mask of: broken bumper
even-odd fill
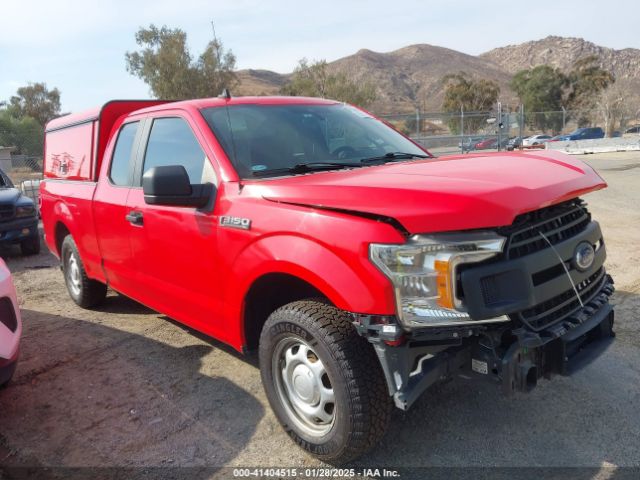
[[[614,311],[608,300],[614,289],[612,279],[607,275],[604,283],[597,295],[575,313],[539,332],[534,332],[524,327],[503,326],[498,335],[487,326],[460,327],[451,329],[415,331],[399,345],[398,336],[385,333],[384,325],[375,325],[367,319],[359,319],[355,324],[373,345],[383,368],[390,394],[398,408],[406,411],[427,388],[438,382],[457,376],[469,380],[487,380],[499,385],[504,393],[509,395],[517,391],[526,392],[534,388],[540,378],[550,378],[553,374],[569,375],[588,364],[603,353],[613,340]],[[504,337],[511,339],[507,342],[496,342],[497,338]]]

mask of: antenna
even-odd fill
[[[224,88],[220,95],[219,94],[218,98],[223,98],[227,100],[231,99],[231,95],[230,91],[226,88]]]
[[[220,45],[217,39],[217,37],[213,20],[210,21],[213,35],[214,50],[215,58],[216,56],[216,61],[219,65],[220,61]]]
[[[213,34],[213,38],[217,43],[216,31],[215,33],[215,28],[213,20],[210,22],[211,24]]]

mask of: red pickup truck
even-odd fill
[[[429,386],[454,377],[488,379],[507,393],[531,390],[542,377],[570,373],[598,355],[613,339],[612,280],[604,271],[605,247],[599,224],[593,221],[582,196],[607,185],[590,166],[557,152],[473,154],[438,158],[362,109],[332,101],[307,98],[227,96],[179,102],[113,101],[94,111],[55,119],[46,126],[44,176],[41,186],[42,215],[47,245],[60,258],[68,292],[79,306],[90,308],[104,299],[108,287],[245,352],[259,349],[260,371],[268,400],[285,430],[299,445],[326,461],[345,462],[372,447],[383,436],[393,404],[406,411]]]

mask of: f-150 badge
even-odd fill
[[[251,220],[247,218],[238,217],[230,216],[221,216],[219,222],[220,226],[225,227],[237,228],[242,229],[249,230],[251,226]]]

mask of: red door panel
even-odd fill
[[[212,214],[200,212],[193,208],[146,205],[141,188],[131,189],[127,210],[141,213],[143,217],[143,226],[129,226],[129,238],[138,281],[144,288],[137,291],[136,298],[145,304],[197,329],[216,336],[219,326],[215,312],[220,312],[221,291],[216,258],[217,245],[216,238],[216,223]]]

